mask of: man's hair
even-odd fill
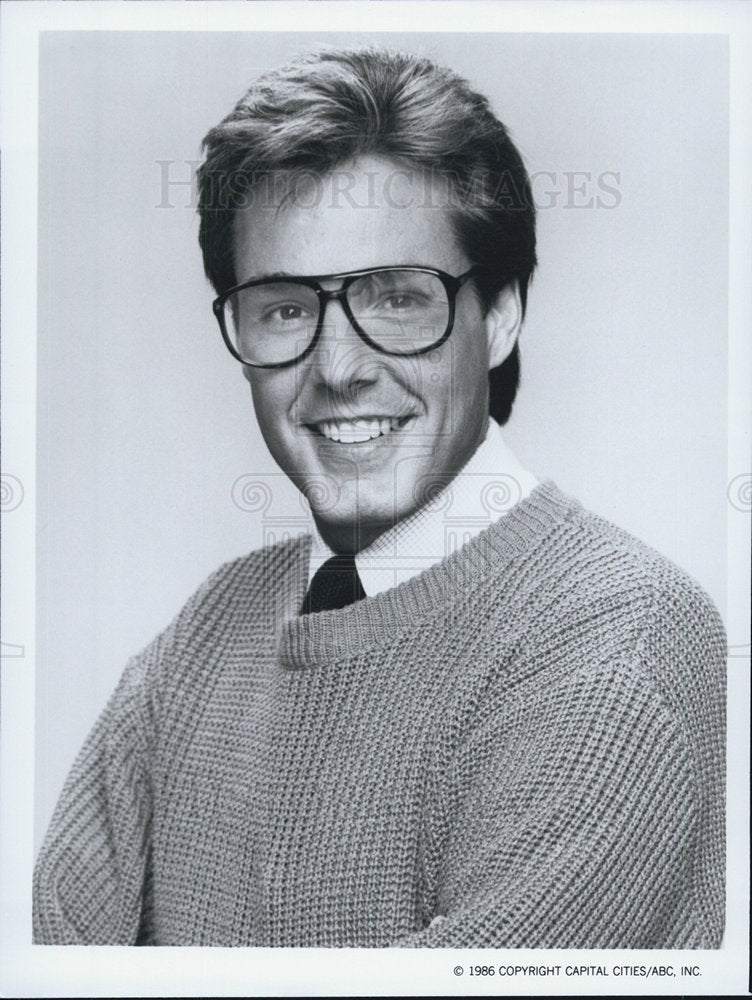
[[[256,185],[284,180],[288,193],[299,182],[331,174],[336,168],[368,153],[390,159],[397,164],[448,180],[448,200],[458,241],[473,265],[481,267],[475,283],[486,311],[500,290],[516,278],[524,312],[529,281],[535,266],[535,213],[530,184],[524,164],[504,125],[494,115],[486,98],[476,92],[458,74],[415,55],[372,48],[313,52],[258,78],[223,121],[209,131],[203,142],[204,160],[198,171],[200,228],[199,235],[206,275],[219,294],[244,278],[235,274],[233,254],[233,222],[235,211],[244,206]],[[508,419],[519,381],[519,351],[517,344],[505,362],[489,373],[491,415],[502,424]]]

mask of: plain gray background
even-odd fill
[[[165,169],[173,181],[188,181],[203,136],[231,107],[257,73],[317,44],[385,43],[426,54],[458,71],[489,96],[537,178],[539,260],[521,343],[524,378],[506,438],[528,467],[662,551],[698,579],[724,614],[726,601],[728,142],[728,42],[721,36],[657,35],[258,34],[236,33],[58,32],[43,37],[40,54],[38,384],[38,642],[35,839],[38,844],[75,753],[118,679],[126,658],[144,646],[219,563],[260,545],[268,517],[301,521],[297,493],[276,469],[257,431],[246,382],[220,340],[196,242],[197,222],[188,184],[164,186]],[[254,513],[239,487],[250,478],[268,484],[274,504]]]

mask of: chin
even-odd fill
[[[376,538],[391,527],[398,520],[403,516],[390,507],[389,508],[374,510],[339,509],[333,518],[331,509],[322,514],[314,509],[314,514],[320,534],[330,547],[336,551],[358,551],[369,546]]]

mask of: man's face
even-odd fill
[[[328,302],[322,334],[314,350],[295,366],[279,369],[245,368],[260,428],[273,458],[308,498],[323,538],[336,550],[359,549],[422,505],[437,485],[446,484],[467,462],[484,436],[488,418],[488,369],[502,361],[512,348],[520,320],[516,287],[505,293],[498,309],[485,316],[471,282],[459,291],[452,334],[443,345],[418,357],[402,358],[380,353],[363,341],[349,323],[339,301]],[[440,269],[457,277],[471,266],[455,238],[446,201],[428,179],[377,157],[365,157],[325,178],[304,196],[270,204],[263,198],[236,215],[234,248],[237,281],[283,274],[302,276],[325,275],[389,265],[418,265]],[[379,435],[363,442],[346,439],[362,436],[363,424],[352,425],[357,419]],[[339,288],[341,280],[325,284],[325,288]]]

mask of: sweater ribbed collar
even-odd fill
[[[528,550],[581,507],[578,502],[562,493],[550,480],[538,486],[506,515],[440,562],[400,585],[341,609],[294,617],[283,622],[278,640],[278,659],[283,666],[300,669],[322,662],[338,661],[391,642],[396,632],[421,625],[442,614],[488,576],[499,573],[514,558]],[[301,540],[301,551],[293,570],[300,578],[294,582],[301,602],[307,583],[307,570],[311,539],[307,536]]]

